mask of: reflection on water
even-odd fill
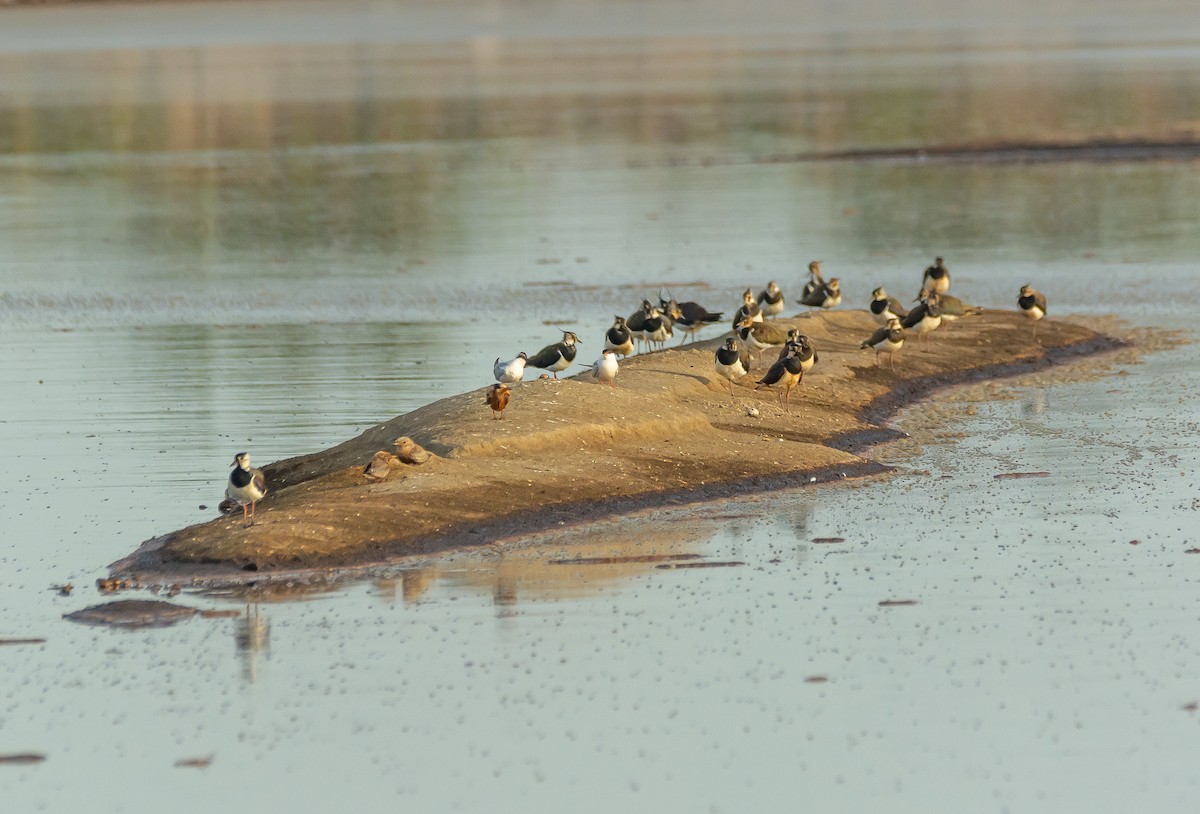
[[[1195,458],[1194,351],[1132,369],[1116,394],[1108,384],[1031,391],[991,409],[934,411],[933,440],[951,419],[968,437],[899,461],[907,476],[854,489],[822,488],[641,516],[410,567],[370,582],[253,586],[192,599],[242,610],[244,616],[149,633],[71,628],[60,617],[90,601],[44,590],[50,584],[87,585],[143,539],[214,516],[232,451],[249,448],[261,462],[324,448],[394,414],[489,382],[491,359],[542,346],[571,324],[587,346],[661,283],[719,309],[772,277],[794,292],[813,257],[842,279],[848,305],[863,304],[876,284],[905,294],[934,254],[949,259],[957,289],[974,303],[1012,307],[1017,285],[1038,282],[1057,313],[1120,313],[1134,321],[1189,328],[1200,311],[1195,161],[976,164],[929,161],[794,162],[797,153],[865,147],[1176,136],[1194,129],[1198,104],[1196,9],[1016,2],[948,16],[939,4],[714,4],[655,0],[623,15],[602,4],[293,4],[163,4],[0,11],[0,360],[0,503],[6,523],[0,566],[3,636],[47,638],[40,649],[2,648],[1,752],[48,753],[44,766],[6,768],[5,806],[17,810],[128,810],[128,796],[95,794],[132,773],[181,811],[343,809],[348,802],[390,800],[428,810],[557,809],[775,810],[798,791],[817,809],[1186,810],[1195,797],[1190,718],[1196,648],[1186,646],[1196,586],[1184,560]],[[215,754],[203,792],[158,770],[197,754]],[[1047,478],[994,481],[996,472],[1040,470]],[[657,568],[738,560],[737,568]]]

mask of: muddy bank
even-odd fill
[[[821,360],[793,395],[790,414],[779,407],[772,392],[750,389],[775,354],[770,353],[731,398],[727,384],[713,373],[712,360],[719,338],[624,361],[615,389],[595,384],[587,378],[530,381],[516,386],[504,420],[494,420],[479,390],[444,399],[376,426],[337,447],[265,466],[271,494],[259,505],[257,524],[244,529],[240,516],[224,517],[152,540],[112,567],[114,574],[144,586],[187,578],[211,584],[306,569],[336,569],[473,546],[636,510],[884,472],[886,467],[858,456],[863,447],[895,435],[880,424],[898,408],[951,384],[1016,374],[1121,346],[1121,341],[1076,324],[1044,320],[1034,341],[1027,321],[1018,312],[998,311],[952,323],[923,344],[912,338],[896,358],[896,371],[874,365],[874,354],[858,346],[875,327],[864,311],[836,311],[781,320],[779,324],[800,327],[817,345]],[[410,436],[435,455],[421,466],[398,465],[387,480],[368,483],[362,469],[377,450],[389,450],[398,436]]]

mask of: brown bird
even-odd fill
[[[366,466],[363,471],[368,481],[376,482],[384,480],[390,475],[392,465],[400,463],[398,458],[394,455],[385,451],[377,451],[373,456],[371,460]]]
[[[485,400],[492,410],[494,414],[494,419],[503,419],[503,413],[509,402],[510,398],[511,392],[507,385],[500,383],[492,385],[485,390]]]

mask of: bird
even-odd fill
[[[790,413],[790,393],[793,387],[800,383],[803,377],[803,373],[800,361],[796,354],[792,353],[776,361],[769,369],[765,376],[756,382],[755,391],[762,387],[767,387],[775,390],[781,406]]]
[[[1044,294],[1035,290],[1029,283],[1021,287],[1017,302],[1022,312],[1032,321],[1033,331],[1032,335],[1036,339],[1037,322],[1045,317],[1047,304]]]
[[[745,348],[739,346],[738,342],[735,338],[731,337],[726,339],[725,343],[716,350],[714,366],[716,373],[729,381],[731,398],[733,397],[733,384],[736,379],[740,379],[749,373],[750,366],[749,355]]]
[[[759,351],[771,347],[779,347],[787,342],[787,334],[783,329],[776,326],[754,321],[752,317],[746,316],[742,320],[735,332],[742,341],[753,351]]]
[[[841,300],[839,278],[831,278],[826,282],[822,283],[812,292],[801,299],[801,303],[810,307],[833,308],[840,304]]]
[[[605,349],[610,349],[624,357],[628,356],[633,350],[633,335],[628,326],[626,318],[615,316],[613,325],[608,330],[605,335]]]
[[[611,387],[614,387],[613,382],[619,371],[618,363],[613,350],[606,348],[602,353],[601,357],[594,362],[591,367],[591,376],[598,382],[607,384]]]
[[[735,313],[733,321],[733,328],[736,331],[743,318],[749,317],[755,322],[763,322],[763,317],[762,312],[755,300],[753,293],[750,289],[746,289],[742,294],[743,303]]]
[[[897,298],[889,296],[883,287],[878,287],[872,293],[872,300],[869,306],[869,310],[874,320],[881,325],[886,326],[892,318],[903,319],[908,313]]]
[[[943,320],[947,322],[954,321],[963,316],[979,315],[983,313],[983,308],[967,304],[957,297],[944,293],[936,295]]]
[[[664,345],[673,335],[672,322],[671,318],[656,307],[652,306],[646,318],[642,334],[644,340],[652,347],[656,345]]]
[[[498,356],[494,363],[494,376],[499,383],[517,383],[522,381],[529,356],[524,352],[520,352],[516,358],[502,363]]]
[[[900,320],[892,316],[887,325],[876,330],[860,347],[864,349],[869,347],[875,349],[875,362],[878,367],[881,352],[888,352],[892,370],[894,370],[894,354],[902,348],[905,340],[905,333]]]
[[[400,463],[398,458],[394,455],[385,451],[377,451],[372,458],[364,468],[363,473],[368,481],[375,482],[384,480],[390,475],[392,465]],[[493,385],[499,387],[504,385]]]
[[[238,452],[230,466],[234,467],[230,475],[226,491],[226,498],[242,506],[244,523],[247,526],[254,524],[254,509],[256,504],[267,492],[265,477],[261,470],[250,468],[250,456],[248,452]]]
[[[503,419],[503,413],[509,402],[511,395],[510,389],[504,382],[490,385],[485,391],[485,401],[493,411],[494,419]]]
[[[922,289],[934,293],[941,294],[946,292],[950,285],[950,277],[949,272],[944,263],[943,257],[935,257],[934,265],[927,267],[924,272],[923,276]]]
[[[631,333],[633,339],[639,343],[643,341],[643,333],[645,326],[645,322],[649,314],[651,307],[651,302],[644,298],[639,309],[626,318],[626,325]]]
[[[757,295],[756,301],[765,317],[774,317],[783,311],[785,306],[784,298],[781,290],[775,281],[769,281],[766,288]]]
[[[808,264],[809,278],[802,289],[801,302],[812,295],[819,288],[825,283],[821,273],[820,261],[813,260]]]
[[[678,304],[673,298],[663,300],[660,292],[660,307],[666,313],[671,314],[674,321],[674,327],[679,329],[683,334],[680,345],[687,341],[689,335],[694,342],[696,331],[705,326],[718,323],[723,319],[723,312],[710,312],[698,303],[690,301]]]
[[[789,330],[787,335],[788,339],[778,357],[780,360],[790,353],[794,353],[801,360],[802,372],[808,373],[819,359],[818,355],[808,336],[801,333],[799,329],[794,328]]]
[[[923,337],[939,327],[942,321],[941,311],[938,302],[940,297],[936,294],[930,294],[915,306],[901,322],[903,328],[912,330],[918,335]]]
[[[532,356],[528,357],[527,366],[548,370],[553,373],[555,379],[559,378],[557,373],[566,369],[574,360],[577,354],[576,344],[579,340],[575,333],[568,331],[563,331],[563,338],[560,342],[544,347]]]

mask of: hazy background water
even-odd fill
[[[1047,290],[1055,313],[1122,314],[1132,323],[1190,330],[1200,309],[1196,274],[1200,189],[1195,158],[1146,161],[806,161],[796,157],[851,149],[1146,138],[1194,141],[1200,120],[1200,13],[1187,4],[873,4],[848,10],[658,1],[642,4],[181,4],[21,9],[0,11],[0,315],[5,545],[0,551],[0,636],[47,636],[44,647],[1,647],[0,753],[46,752],[42,766],[0,766],[0,786],[13,811],[144,810],[280,809],[405,802],[430,810],[776,809],[805,803],[824,810],[1186,810],[1195,797],[1196,671],[1195,492],[1197,351],[1184,346],[1105,381],[1032,389],[953,424],[966,438],[907,465],[932,474],[610,523],[588,537],[537,541],[503,556],[455,558],[414,573],[333,591],[259,598],[258,615],[135,633],[76,627],[59,616],[99,600],[92,581],[143,539],[211,517],[233,452],[249,448],[260,462],[322,449],[388,416],[488,382],[491,360],[554,341],[559,322],[580,331],[589,360],[613,311],[626,314],[661,285],[720,309],[773,277],[794,294],[808,260],[820,257],[859,307],[877,283],[907,295],[934,254],[946,255],[960,296],[1007,307],[1024,281]],[[611,554],[696,554],[745,566],[694,570],[550,562]],[[1049,479],[993,482],[995,472],[1040,469]],[[173,769],[174,760],[212,754],[208,770]],[[182,598],[195,605],[242,608],[242,598]],[[882,599],[918,599],[914,607],[879,608]],[[78,587],[69,599],[47,589],[68,580]]]

